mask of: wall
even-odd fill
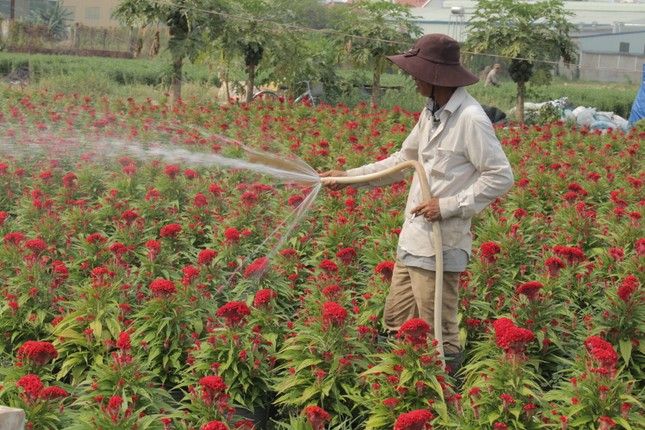
[[[121,0],[64,0],[64,7],[73,13],[71,21],[80,23],[87,26],[108,27],[114,27],[119,25],[118,21],[111,19],[112,13]]]
[[[568,68],[563,65],[558,66],[559,74],[565,77],[573,79],[578,79],[586,81],[615,82],[640,82],[645,61],[645,55],[622,55],[581,52],[578,66]]]

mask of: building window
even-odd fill
[[[100,18],[100,8],[98,7],[87,7],[85,10],[85,19],[88,20],[99,20]]]
[[[619,47],[619,52],[622,53],[629,53],[630,44],[627,42],[620,42]]]

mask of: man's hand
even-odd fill
[[[428,221],[432,222],[442,220],[441,215],[439,203],[439,199],[435,198],[426,201],[414,208],[411,212],[412,216],[422,216]]]
[[[331,171],[324,172],[319,174],[320,177],[346,177],[347,175],[346,171],[336,170],[329,170]],[[330,182],[325,181],[325,185],[332,190],[335,191],[341,190],[347,186],[347,184],[340,184],[334,181],[328,181]]]

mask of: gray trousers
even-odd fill
[[[385,302],[384,319],[386,329],[392,332],[397,332],[404,323],[413,318],[420,318],[427,322],[434,331],[435,272],[417,267],[407,266],[397,260],[394,268],[389,292]],[[445,353],[456,353],[462,349],[459,340],[458,311],[458,293],[460,272],[444,272],[443,298],[442,309],[442,333]]]

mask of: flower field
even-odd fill
[[[406,182],[368,191],[319,189],[319,184],[263,173],[257,154],[278,154],[275,164],[288,171],[297,164],[294,155],[318,171],[354,167],[393,153],[415,123],[415,113],[367,106],[305,106],[286,103],[216,104],[104,98],[4,89],[0,109],[0,241],[0,404],[25,409],[30,429],[290,429],[644,429],[645,325],[645,199],[642,127],[627,134],[593,132],[558,123],[537,127],[508,126],[497,131],[515,172],[515,187],[474,219],[475,253],[461,281],[460,323],[466,358],[458,381],[447,375],[429,333],[431,328],[421,320],[408,321],[395,340],[380,336],[382,311],[407,194]],[[245,160],[259,169],[220,166],[209,159]]]

